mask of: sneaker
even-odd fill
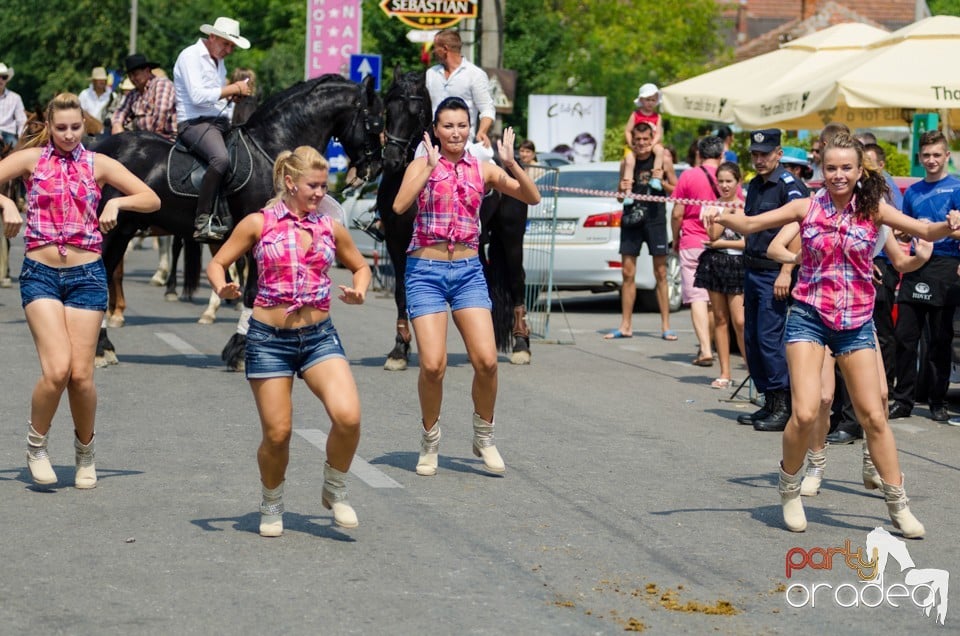
[[[954,417],[956,418],[951,418],[945,421],[944,423],[950,426],[960,427],[960,417]]]
[[[662,190],[662,183],[660,179],[656,178],[649,178],[648,184],[651,189],[658,190]]]

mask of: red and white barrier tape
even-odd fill
[[[702,200],[683,198],[676,198],[665,196],[629,193],[557,186],[545,186],[543,190],[552,190],[607,198],[628,197],[634,200],[657,202],[671,202],[685,205],[714,206],[736,208],[740,208],[744,205],[742,201],[728,202],[713,200]]]

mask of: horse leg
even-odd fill
[[[221,359],[226,363],[228,371],[242,372],[245,368],[245,342],[253,306],[257,291],[257,278],[256,263],[248,253],[246,260],[247,268],[245,278],[243,302],[240,316],[238,320],[236,331],[231,337],[221,353]]]
[[[95,361],[95,368],[103,368],[109,365],[114,365],[118,364],[118,360],[114,346],[108,337],[106,316],[104,316],[101,327],[96,348]]]
[[[108,315],[107,326],[111,328],[120,328],[124,326],[125,322],[124,312],[126,307],[125,299],[122,286],[122,282],[124,274],[124,262],[122,259],[118,264],[114,271],[108,287]]]
[[[531,358],[531,354],[529,340],[530,331],[526,321],[526,312],[525,305],[521,305],[514,306],[514,322],[512,334],[513,338],[513,347],[510,359],[511,364],[519,365],[530,364]]]
[[[170,272],[171,254],[171,236],[159,236],[157,238],[159,255],[158,260],[158,266],[150,281],[152,285],[160,287],[166,284]]]
[[[12,286],[12,282],[9,270],[9,250],[10,244],[8,239],[4,237],[0,237],[0,288],[8,288]]]
[[[166,286],[164,299],[169,302],[174,302],[178,300],[177,289],[177,273],[179,257],[184,245],[184,239],[178,236],[173,236],[171,243],[171,252],[168,277],[166,281]]]
[[[213,324],[216,318],[216,313],[221,305],[221,299],[213,289],[207,306],[199,318],[198,323],[207,325]],[[227,281],[238,281],[239,277],[236,263],[230,265],[227,271]],[[215,255],[219,246],[214,244],[209,244],[210,248],[211,256]]]
[[[184,268],[183,273],[184,281],[183,292],[181,295],[180,300],[184,302],[192,302],[195,294],[199,287],[201,260],[202,262],[202,244],[187,238],[184,243]]]
[[[411,334],[406,313],[406,295],[405,286],[406,248],[412,235],[412,219],[409,233],[405,233],[406,228],[402,225],[393,227],[394,233],[387,232],[387,245],[394,272],[395,289],[394,296],[397,312],[396,332],[394,346],[388,354],[383,369],[390,371],[398,371],[407,369],[409,361]]]

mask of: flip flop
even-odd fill
[[[666,341],[678,341],[678,336],[674,330],[667,330],[662,332],[661,338]]]
[[[717,378],[711,383],[710,387],[717,389],[723,389],[731,387],[733,383],[733,380],[729,378]]]
[[[692,361],[692,365],[703,367],[709,367],[713,366],[714,362],[713,357],[701,357],[699,356]]]
[[[604,336],[604,339],[622,339],[631,338],[634,336],[631,334],[625,334],[623,333],[618,329]]]

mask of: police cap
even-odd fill
[[[750,138],[751,142],[749,149],[750,152],[754,152],[769,153],[781,145],[781,133],[779,129],[764,129],[751,132]]]

